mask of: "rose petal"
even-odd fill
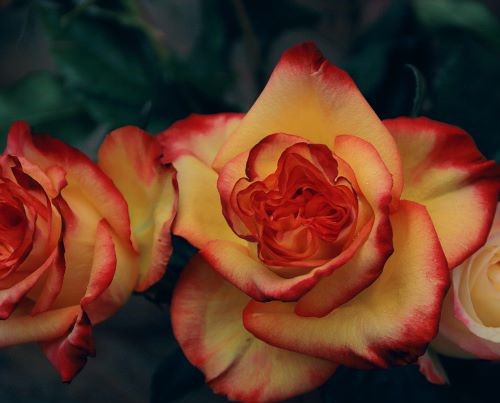
[[[49,340],[57,338],[65,334],[74,323],[81,309],[79,306],[71,306],[63,308],[50,310],[34,316],[30,316],[30,312],[33,304],[24,301],[18,306],[16,310],[8,319],[0,321],[0,347],[10,346],[29,342]]]
[[[95,356],[95,348],[92,336],[92,326],[85,312],[81,311],[72,329],[64,336],[52,341],[41,343],[42,349],[47,358],[58,371],[63,382],[70,382],[80,371],[86,363],[88,356]]]
[[[374,366],[385,367],[391,364],[405,364],[413,361],[424,352],[428,342],[436,335],[442,300],[449,282],[447,264],[430,218],[424,207],[414,202],[401,201],[398,211],[391,216],[394,238],[395,253],[390,257],[381,275],[373,284],[347,303],[334,310],[328,315],[321,318],[296,316],[294,303],[271,302],[266,304],[253,301],[246,306],[243,317],[246,329],[262,340],[279,347],[361,368]]]
[[[401,163],[395,142],[361,94],[352,80],[346,73],[327,62],[312,43],[306,43],[295,47],[285,52],[275,69],[266,87],[233,134],[229,137],[216,157],[213,165],[218,172],[225,164],[240,153],[247,151],[270,133],[287,133],[305,138],[313,143],[322,144],[332,147],[337,135],[352,134],[364,139],[375,146],[394,178],[394,194],[397,201],[402,185]]]
[[[58,249],[55,249],[41,266],[36,269],[24,278],[8,288],[0,289],[0,319],[4,320],[10,316],[16,307],[30,290],[33,288],[40,279],[54,263],[58,255]]]
[[[63,211],[65,208],[64,202],[62,196],[58,195],[52,202],[58,213],[58,220],[60,223],[60,230],[59,239],[56,247],[57,253],[51,268],[49,270],[46,278],[42,285],[36,290],[36,294],[33,298],[36,302],[31,313],[33,316],[49,309],[57,298],[62,288],[66,266],[64,240],[66,230],[65,225],[62,224]]]
[[[209,167],[211,166],[216,154],[229,135],[235,130],[244,115],[236,113],[221,113],[210,115],[201,115],[193,114],[186,118],[178,121],[166,130],[158,135],[158,139],[162,147],[163,151],[162,162],[167,164],[173,162],[183,155],[190,155],[195,157]]]
[[[241,244],[245,243],[231,229],[223,215],[220,198],[217,188],[217,174],[198,159],[189,155],[185,155],[178,158],[174,163],[177,172],[177,179],[179,190],[179,206],[173,229],[174,233],[185,238],[193,245],[198,248],[203,248],[206,243],[212,240],[225,240]]]
[[[432,351],[428,349],[418,360],[419,370],[425,377],[430,383],[441,385],[445,384],[449,384],[449,380],[445,371],[438,358]]]
[[[99,165],[106,174],[111,178],[122,194],[127,202],[132,226],[132,237],[139,251],[140,259],[140,272],[136,291],[143,291],[161,278],[165,272],[166,266],[172,251],[170,235],[170,227],[175,215],[177,200],[177,192],[175,188],[175,172],[172,167],[161,166],[160,160],[161,150],[156,138],[138,128],[129,126],[115,130],[106,137],[98,152]]]
[[[425,118],[399,118],[383,121],[396,140],[402,157],[404,173],[404,186],[402,198],[415,201],[426,206],[435,226],[451,269],[461,263],[484,243],[488,234],[495,211],[500,183],[500,168],[492,161],[487,161],[477,149],[471,137],[460,128]]]
[[[313,389],[323,383],[335,370],[337,365],[327,361],[280,349],[271,346],[255,338],[244,329],[241,317],[243,308],[248,303],[249,298],[219,276],[197,255],[184,270],[174,292],[171,311],[174,333],[188,359],[203,372],[210,387],[217,393],[225,395],[231,400],[259,402],[279,401]]]
[[[86,156],[81,152],[49,136],[41,135],[32,137],[30,127],[25,122],[15,122],[10,129],[5,153],[23,157],[44,170],[50,170],[54,166],[58,166],[65,170],[68,184],[62,191],[63,196],[71,206],[71,202],[67,199],[72,198],[77,204],[85,200],[88,209],[92,208],[99,217],[106,217],[113,229],[124,242],[128,241],[131,248],[130,237],[130,221],[126,202],[111,180]]]
[[[51,363],[55,366],[64,382],[70,382],[86,363],[88,356],[95,356],[95,349],[92,334],[92,325],[106,318],[122,304],[115,304],[112,297],[108,292],[114,277],[117,261],[111,227],[104,218],[98,223],[95,239],[95,245],[92,266],[90,270],[90,275],[85,294],[80,301],[80,311],[72,328],[64,335],[56,339],[42,343],[42,349]]]
[[[320,279],[330,275],[335,270],[344,265],[350,260],[366,239],[372,226],[370,221],[362,227],[354,241],[334,259],[307,272],[291,278],[282,277],[259,261],[250,247],[228,241],[220,240],[207,242],[200,252],[203,256],[218,273],[252,298],[262,301],[272,300],[295,301],[315,286]]]

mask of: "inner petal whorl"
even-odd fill
[[[338,176],[338,164],[331,152],[325,145],[298,143],[289,147],[281,154],[275,171],[263,179],[251,181],[247,178],[242,178],[231,194],[232,207],[252,235],[244,238],[257,243],[259,257],[266,265],[278,267],[313,267],[324,263],[338,255],[352,238],[356,224],[358,209],[358,203],[356,194],[348,180]],[[242,187],[244,180],[247,186]]]

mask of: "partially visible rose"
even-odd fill
[[[460,263],[484,243],[492,221],[500,183],[498,166],[482,157],[470,136],[459,128],[424,118],[399,118],[381,122],[347,74],[326,61],[312,44],[302,44],[285,52],[265,88],[247,114],[192,115],[161,134],[164,162],[172,162],[176,169],[179,188],[179,210],[172,230],[201,250],[184,270],[173,295],[171,313],[174,333],[187,358],[202,371],[213,390],[235,400],[262,402],[282,400],[312,389],[324,382],[340,364],[359,368],[386,367],[414,362],[437,333],[441,304],[449,284],[449,269]]]
[[[464,262],[452,271],[452,285],[445,299],[441,319],[438,338],[432,343],[433,348],[439,352],[446,355],[465,358],[471,358],[475,357],[483,359],[500,360],[500,204],[497,209],[493,225],[489,236],[485,244],[480,249]]]
[[[29,126],[17,121],[10,130],[6,150],[0,157],[0,347],[37,341],[64,381],[71,380],[95,351],[91,327],[107,318],[123,305],[134,289],[143,290],[159,278],[171,252],[169,230],[175,209],[174,172],[159,163],[160,152],[155,139],[138,129],[126,128],[114,132],[108,136],[100,150],[100,168],[82,153],[48,136],[32,136]]]

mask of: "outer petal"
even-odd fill
[[[415,201],[426,206],[431,216],[445,253],[450,268],[457,266],[482,245],[486,239],[494,216],[500,184],[500,168],[492,161],[487,161],[477,149],[471,137],[460,128],[424,118],[398,118],[384,122],[396,140],[402,157],[404,173],[404,186],[402,198]]]
[[[80,311],[72,328],[68,330],[66,334],[58,338],[42,343],[43,350],[50,362],[55,366],[64,382],[70,381],[83,367],[87,360],[87,356],[95,356],[95,348],[92,336],[92,324],[109,316],[110,310],[116,310],[116,306],[110,304],[109,298],[106,298],[106,293],[112,282],[116,269],[117,262],[115,248],[110,226],[106,221],[102,220],[97,227],[94,253],[90,276],[85,294],[80,303]]]
[[[418,360],[419,370],[426,378],[430,383],[442,385],[443,384],[450,384],[446,373],[439,359],[434,352],[428,349]]]
[[[295,304],[291,303],[272,302],[267,304],[252,302],[244,309],[244,326],[257,337],[273,345],[310,355],[320,357],[351,366],[366,367],[376,366],[385,367],[391,364],[405,364],[413,361],[424,352],[428,342],[436,335],[442,299],[449,282],[447,264],[431,220],[424,207],[416,203],[402,201],[398,210],[391,218],[394,235],[395,252],[389,259],[380,277],[368,288],[347,303],[321,318],[297,316],[294,312]]]
[[[243,244],[242,240],[235,235],[223,216],[220,198],[217,188],[217,173],[206,166],[198,159],[190,155],[185,155],[177,159],[174,163],[177,172],[177,178],[179,190],[179,207],[173,230],[175,234],[183,237],[197,248],[203,248],[206,243],[212,240],[225,240]]]
[[[241,317],[243,309],[250,299],[216,274],[200,257],[196,256],[184,270],[175,290],[172,305],[172,322],[175,335],[189,361],[202,370],[206,376],[206,380],[216,393],[227,395],[229,399],[247,402],[258,402],[279,401],[315,388],[324,382],[334,371],[337,365],[326,361],[273,347],[255,338],[244,329]]]
[[[114,231],[109,230],[109,224],[104,224],[101,217],[96,217],[87,210],[87,203],[78,203],[78,199],[74,199],[72,204],[73,210],[65,203],[61,202],[61,212],[66,225],[64,241],[65,247],[66,271],[61,291],[53,305],[54,308],[80,304],[80,300],[86,293],[92,274],[89,269],[103,260],[95,256],[100,242],[108,243],[109,236],[111,236],[116,256],[116,269],[112,278],[112,282],[99,298],[98,309],[86,311],[94,324],[107,318],[116,312],[125,302],[129,297],[137,281],[138,269],[137,255],[117,237]]]
[[[213,159],[226,139],[238,125],[243,115],[241,114],[224,113],[212,115],[192,115],[185,119],[177,122],[158,136],[162,149],[162,162],[167,163],[172,162],[178,172],[177,179],[179,190],[179,210],[173,229],[174,233],[185,238],[196,247],[201,248],[208,240],[221,239],[241,242],[228,225],[223,215],[219,195],[217,191],[217,174],[211,167]]]
[[[49,360],[58,371],[63,382],[70,382],[78,373],[86,363],[88,356],[95,356],[95,348],[92,336],[92,326],[85,312],[81,311],[72,329],[64,336],[54,341],[42,343],[42,349]]]
[[[158,136],[163,151],[162,160],[163,163],[170,163],[176,160],[183,155],[191,155],[197,158],[206,165],[210,167],[217,153],[225,141],[232,133],[238,125],[245,114],[233,113],[221,113],[210,115],[201,115],[193,114],[185,119],[178,121]]]
[[[0,321],[0,347],[10,346],[29,342],[55,339],[65,334],[75,322],[80,310],[80,306],[73,306],[47,311],[34,316],[30,316],[30,311],[32,308],[32,304],[22,303],[8,319]]]
[[[99,150],[99,165],[106,174],[111,178],[122,194],[127,202],[131,221],[132,237],[139,252],[140,262],[139,278],[136,290],[141,291],[149,287],[161,278],[165,271],[172,249],[170,235],[170,227],[176,212],[177,202],[177,191],[175,187],[175,172],[172,167],[166,167],[160,164],[161,151],[159,144],[154,137],[136,127],[124,127],[116,130],[107,136]]]
[[[269,134],[281,132],[303,137],[314,143],[325,144],[332,147],[336,135],[348,134],[355,135],[364,139],[375,146],[394,178],[394,193],[397,200],[401,191],[402,185],[401,163],[395,142],[361,94],[349,76],[343,71],[328,63],[313,44],[307,43],[295,47],[285,52],[275,69],[267,85],[251,109],[243,119],[237,129],[228,139],[214,161],[215,170],[220,170],[226,163],[237,155],[248,150]]]
[[[356,239],[340,254],[335,258],[328,262],[315,268],[308,272],[291,278],[282,277],[260,262],[253,252],[253,246],[242,245],[234,242],[219,240],[208,242],[200,251],[203,256],[220,275],[253,298],[261,301],[272,300],[295,301],[316,285],[320,279],[327,276],[349,261],[367,238],[371,227],[371,221],[362,227]]]
[[[67,199],[68,195],[85,202],[99,215],[107,218],[112,228],[124,242],[130,242],[130,221],[128,215],[127,205],[123,197],[111,181],[89,158],[79,151],[53,138],[43,135],[32,137],[30,127],[25,122],[16,122],[11,127],[7,142],[6,153],[22,157],[37,165],[44,170],[51,171],[55,165],[65,169],[68,184],[62,191],[63,198]]]

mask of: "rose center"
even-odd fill
[[[276,171],[262,180],[254,181],[236,195],[237,212],[252,234],[251,240],[257,243],[259,256],[263,262],[271,266],[291,266],[312,267],[323,263],[338,255],[346,243],[352,238],[357,218],[357,197],[350,183],[344,178],[338,176],[338,165],[330,151],[319,145],[300,144],[287,149],[280,158]]]

